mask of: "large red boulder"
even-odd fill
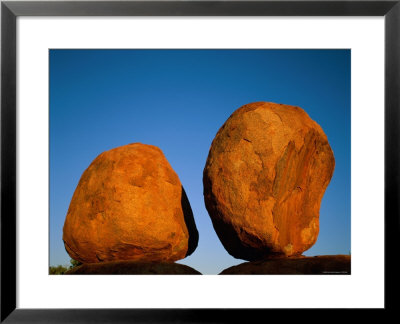
[[[72,258],[83,263],[123,260],[150,262],[169,262],[179,260],[192,253],[197,246],[198,234],[189,202],[178,177],[159,148],[149,145],[134,143],[107,151],[99,155],[83,173],[70,203],[63,230],[63,240],[67,251]]]
[[[234,257],[247,260],[255,260],[276,255],[288,256],[299,255],[315,243],[319,232],[319,212],[321,200],[333,174],[335,162],[334,156],[325,134],[319,125],[309,117],[305,111],[298,107],[264,102],[258,102],[243,106],[234,112],[220,129],[212,143],[204,170],[203,177],[205,203],[216,232],[227,251]]]

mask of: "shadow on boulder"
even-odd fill
[[[191,255],[195,250],[197,247],[199,238],[199,234],[195,223],[194,217],[188,198],[184,189],[182,185],[182,187],[181,204],[184,216],[184,220],[186,224],[189,234],[188,249],[186,255],[187,256]]]
[[[334,274],[338,275],[343,274],[351,274],[351,255],[323,255],[325,256],[306,257],[302,256],[298,257],[274,258],[259,261],[247,262],[223,270],[220,274],[223,275],[235,275],[242,274],[246,275],[253,274],[303,274]]]
[[[188,266],[176,263],[141,262],[127,261],[115,261],[111,262],[91,263],[82,264],[68,271],[64,274],[79,275],[77,274],[88,275],[138,275],[142,274],[147,275],[151,274],[166,275],[201,275],[201,273],[194,269]]]

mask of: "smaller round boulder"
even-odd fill
[[[183,258],[193,252],[197,246],[198,234],[189,202],[179,179],[160,149],[154,146],[134,143],[106,151],[99,155],[83,173],[70,203],[63,229],[63,240],[67,251],[72,258],[83,263],[91,263],[111,261],[172,262]]]

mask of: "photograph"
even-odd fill
[[[351,49],[77,49],[49,48],[49,264],[49,275],[351,275]]]
[[[399,234],[399,169],[400,1],[317,0],[313,1],[249,1],[170,1],[28,1],[6,0],[1,4],[1,190],[1,322],[103,323],[244,322],[278,311],[396,310],[398,301],[392,298],[398,279],[393,262]]]

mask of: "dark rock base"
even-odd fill
[[[190,267],[185,265],[174,263],[156,263],[158,262],[145,263],[129,261],[115,261],[113,262],[91,263],[83,264],[68,271],[64,274],[101,275],[141,275],[139,274],[147,275],[151,274],[184,275],[189,275],[193,274],[197,275],[201,275],[201,273]]]
[[[276,258],[259,261],[247,262],[223,270],[220,274],[222,275],[231,274],[235,275],[242,274],[246,275],[255,274],[312,274],[333,274],[338,275],[347,274],[351,274],[351,255],[323,255],[325,256],[303,257],[305,256],[285,258]]]

